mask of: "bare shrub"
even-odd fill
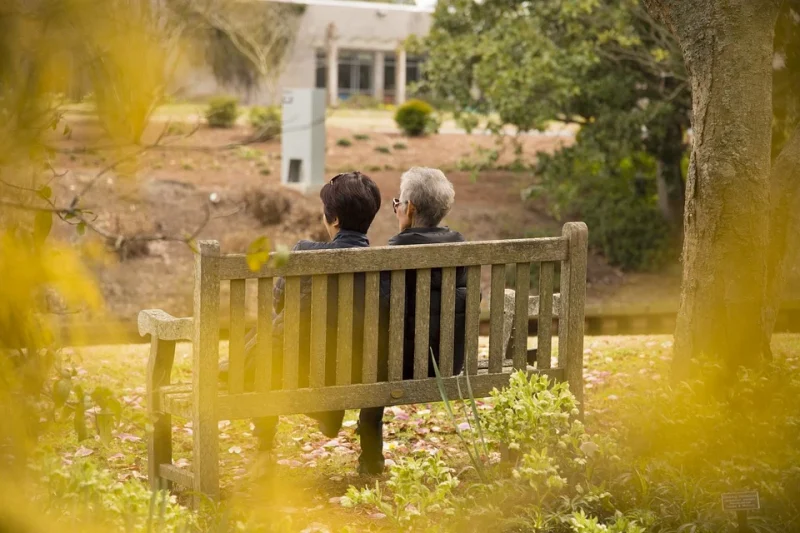
[[[273,186],[266,186],[249,189],[245,194],[244,199],[245,208],[246,212],[252,216],[264,226],[280,224],[284,220],[291,211],[294,203],[302,200],[302,196],[295,192],[284,188]]]
[[[150,242],[139,238],[135,235],[128,236],[120,235],[121,236],[108,238],[106,242],[108,247],[112,249],[117,255],[120,261],[124,262],[128,260],[149,256],[150,254]]]

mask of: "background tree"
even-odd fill
[[[796,115],[787,114],[786,109],[797,109],[798,87],[782,83],[796,76],[796,33],[800,10],[795,0],[745,0],[696,2],[692,0],[644,0],[649,10],[669,27],[682,48],[692,90],[692,120],[694,139],[688,177],[683,252],[683,282],[675,348],[675,369],[683,374],[691,357],[703,354],[719,356],[733,367],[742,364],[753,366],[770,355],[769,343],[789,268],[797,259],[800,202],[800,132]],[[773,161],[773,92],[779,113],[777,141],[781,149]],[[780,74],[772,77],[777,66]]]
[[[428,54],[423,90],[453,106],[457,115],[467,112],[495,113],[501,124],[515,126],[521,131],[545,128],[549,121],[574,122],[581,126],[575,146],[550,157],[540,153],[538,172],[554,214],[559,217],[581,217],[592,224],[592,243],[604,251],[611,262],[636,269],[657,263],[671,230],[679,234],[683,211],[684,183],[682,168],[690,105],[689,88],[677,44],[665,27],[654,21],[638,1],[554,0],[533,3],[524,1],[475,2],[468,0],[440,2],[435,12],[433,28],[424,45]],[[643,222],[652,231],[640,233]]]
[[[270,84],[277,80],[296,34],[301,15],[305,9],[303,5],[274,2],[243,2],[232,0],[165,0],[157,15],[168,30],[171,38],[182,44],[191,43],[187,56],[194,65],[207,63],[218,81],[229,86],[250,91],[262,84]]]

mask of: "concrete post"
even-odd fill
[[[395,77],[396,85],[395,93],[396,97],[396,102],[398,105],[404,103],[406,99],[406,63],[407,57],[406,50],[402,47],[398,49],[396,57],[396,73]]]
[[[335,41],[331,40],[328,44],[327,55],[327,75],[328,102],[329,106],[334,107],[338,105],[338,47]]]
[[[380,102],[383,102],[385,87],[384,71],[385,63],[385,56],[384,52],[379,51],[374,54],[373,75],[373,97]]]

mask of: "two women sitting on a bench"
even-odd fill
[[[413,168],[402,174],[399,197],[392,200],[399,231],[387,244],[396,246],[461,242],[465,240],[461,234],[439,225],[453,205],[455,193],[452,185],[439,169]],[[300,241],[294,246],[294,251],[369,247],[367,232],[381,205],[380,191],[372,179],[358,171],[335,176],[321,190],[323,221],[331,240],[327,242]],[[359,473],[373,475],[382,473],[384,466],[382,430],[383,407],[361,409],[358,428],[362,448],[358,468]],[[411,379],[414,375],[416,271],[406,271],[405,313],[403,343],[403,379]],[[300,305],[299,386],[308,387],[310,351],[311,278],[301,280]],[[363,349],[364,327],[364,274],[356,274],[354,280],[352,383],[359,383]],[[328,277],[326,349],[326,385],[335,384],[338,289],[337,277]],[[466,290],[466,269],[458,268],[456,274],[456,283],[453,374],[461,373],[464,361]],[[281,386],[285,296],[283,279],[279,279],[274,287],[273,301],[275,316],[273,322],[273,389]],[[388,380],[388,320],[391,289],[390,272],[381,273],[379,330],[378,381]],[[429,345],[437,364],[439,359],[442,269],[432,269],[431,276]],[[255,420],[260,451],[272,450],[278,421],[276,416]],[[344,411],[308,414],[320,422],[320,430],[330,438],[336,437],[341,427]],[[246,360],[246,375],[251,387],[255,368],[254,353],[249,351]],[[429,364],[429,378],[434,376],[433,364]]]

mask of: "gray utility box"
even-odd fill
[[[281,150],[281,181],[283,185],[297,188],[305,192],[312,192],[321,188],[324,183],[326,138],[325,131],[326,94],[324,89],[288,89],[283,91]]]

